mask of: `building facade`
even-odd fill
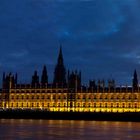
[[[132,82],[132,86],[126,87],[128,86],[124,86],[116,87],[114,79],[108,80],[108,84],[109,85],[105,86],[105,80],[91,81],[89,82],[89,86],[83,86],[81,83],[81,72],[75,71],[70,72],[68,69],[67,73],[64,65],[63,58],[62,50],[60,47],[60,50],[56,66],[54,72],[54,78],[52,83],[48,83],[48,78],[47,69],[44,65],[42,72],[41,78],[40,80],[37,71],[35,71],[32,77],[32,80],[30,84],[18,84],[17,75],[7,74],[3,73],[2,88],[0,92],[0,108],[5,109],[40,109],[49,111],[76,112],[140,112],[140,92],[138,84],[137,74],[135,69]]]

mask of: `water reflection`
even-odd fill
[[[7,140],[14,140],[18,139],[23,140],[23,139],[32,140],[40,139],[55,140],[55,139],[60,140],[88,140],[98,140],[96,139],[105,140],[133,140],[131,139],[137,140],[139,139],[140,127],[140,123],[124,122],[113,122],[101,121],[103,122],[97,121],[76,121],[70,120],[72,121],[54,120],[22,120],[24,119],[17,120],[11,119],[7,120],[5,119],[1,119],[0,122],[0,139]]]

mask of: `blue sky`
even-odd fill
[[[77,69],[82,71],[82,78],[84,83],[88,83],[88,79],[104,79],[115,78],[117,84],[131,84],[132,77],[134,69],[136,68],[139,76],[140,74],[140,1],[138,0],[11,0],[0,1],[0,69],[1,76],[3,71],[10,72],[19,72],[19,82],[30,82],[34,70],[37,69],[40,75],[44,63],[47,67],[49,76],[49,80],[51,83],[58,53],[60,44],[63,46],[64,62],[67,69]]]

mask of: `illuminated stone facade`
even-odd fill
[[[12,75],[11,73],[7,75],[3,74],[3,83],[2,88],[0,92],[0,107],[4,109],[41,109],[49,111],[60,111],[87,112],[140,112],[140,93],[138,83],[137,74],[135,70],[134,77],[132,82],[133,82],[131,87],[119,87],[115,86],[115,80],[108,80],[108,86],[105,86],[104,80],[100,81],[100,79],[96,84],[95,81],[90,81],[89,86],[85,86],[81,85],[81,72],[67,72],[67,79],[66,76],[66,71],[63,62],[62,50],[60,49],[58,60],[55,70],[53,83],[48,83],[48,77],[45,65],[42,72],[41,80],[39,82],[39,77],[36,70],[33,76],[32,75],[32,80],[31,84],[17,84],[17,75]]]

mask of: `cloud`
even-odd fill
[[[2,63],[1,67],[1,71],[9,70],[15,71],[19,71],[23,77],[31,77],[33,70],[38,68],[40,72],[42,65],[47,64],[48,70],[50,75],[50,82],[51,80],[58,53],[60,42],[63,46],[64,58],[66,67],[72,69],[81,69],[83,73],[83,81],[87,82],[89,78],[109,78],[113,75],[118,83],[127,83],[131,84],[131,76],[133,72],[133,69],[137,68],[140,74],[139,58],[140,32],[139,25],[140,27],[140,4],[139,0],[79,0],[75,1],[65,0],[66,1],[60,0],[14,0],[12,1],[9,0],[5,1],[0,1],[0,42],[1,54],[0,59]]]

